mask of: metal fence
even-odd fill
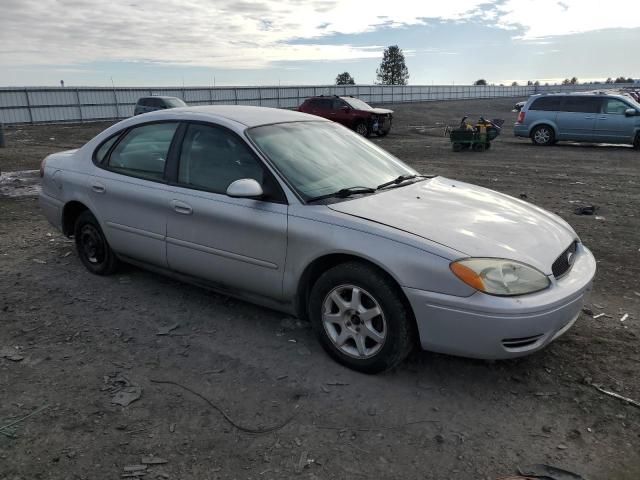
[[[110,88],[88,87],[26,87],[22,88],[10,87],[0,88],[0,123],[10,124],[37,123],[77,122],[120,119],[132,116],[136,100],[142,96],[159,95],[174,96],[182,99],[190,105],[230,104],[249,105],[283,108],[295,108],[308,97],[316,95],[351,95],[373,104],[378,104],[506,97],[526,97],[535,93],[565,91],[579,91],[608,88],[612,85],[601,85],[533,86],[466,86],[462,85],[412,86],[355,85],[351,86],[289,86],[283,87],[267,86],[245,87],[157,87],[143,88],[126,87]]]

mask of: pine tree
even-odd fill
[[[396,44],[385,49],[380,66],[376,72],[380,84],[387,85],[406,85],[409,77],[408,69],[407,69],[403,52]]]

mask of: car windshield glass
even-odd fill
[[[331,122],[294,122],[255,127],[248,130],[248,135],[288,181],[304,200],[326,195],[355,186],[375,187],[403,175],[417,175],[415,171],[393,156],[357,134],[338,124]]]
[[[352,108],[359,110],[370,110],[373,108],[372,107],[363,101],[357,98],[341,97],[344,101],[348,103]]]
[[[181,107],[187,106],[185,102],[180,99],[174,98],[168,98],[170,99],[165,99],[165,102],[168,106],[176,108]]]

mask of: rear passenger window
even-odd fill
[[[597,113],[600,111],[601,99],[597,97],[566,96],[564,101],[562,111],[569,112],[592,113]]]
[[[560,110],[561,100],[562,102],[562,97],[542,97],[534,101],[529,108],[529,110],[550,111],[556,111]]]
[[[160,123],[146,125],[134,128],[130,131],[126,135],[113,150],[108,161],[109,169],[128,175],[156,180],[163,179],[166,160],[171,142],[178,125],[176,122]]]
[[[190,124],[184,139],[180,159],[178,178],[180,183],[207,190],[215,193],[226,194],[227,187],[235,180],[247,178],[256,179],[262,186],[264,182],[264,169],[242,140],[224,129],[198,124]]]
[[[604,109],[604,113],[609,114],[615,114],[624,115],[626,110],[630,108],[627,104],[619,100],[615,99],[605,99]]]

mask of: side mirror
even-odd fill
[[[255,179],[247,178],[239,179],[231,183],[227,188],[226,193],[229,197],[240,198],[258,198],[262,197],[264,193],[261,185]]]
[[[344,106],[340,107],[340,110],[344,112],[348,112],[350,109],[351,108],[347,106]]]
[[[638,114],[636,110],[632,108],[630,108],[625,110],[625,116],[629,117],[634,116]]]

